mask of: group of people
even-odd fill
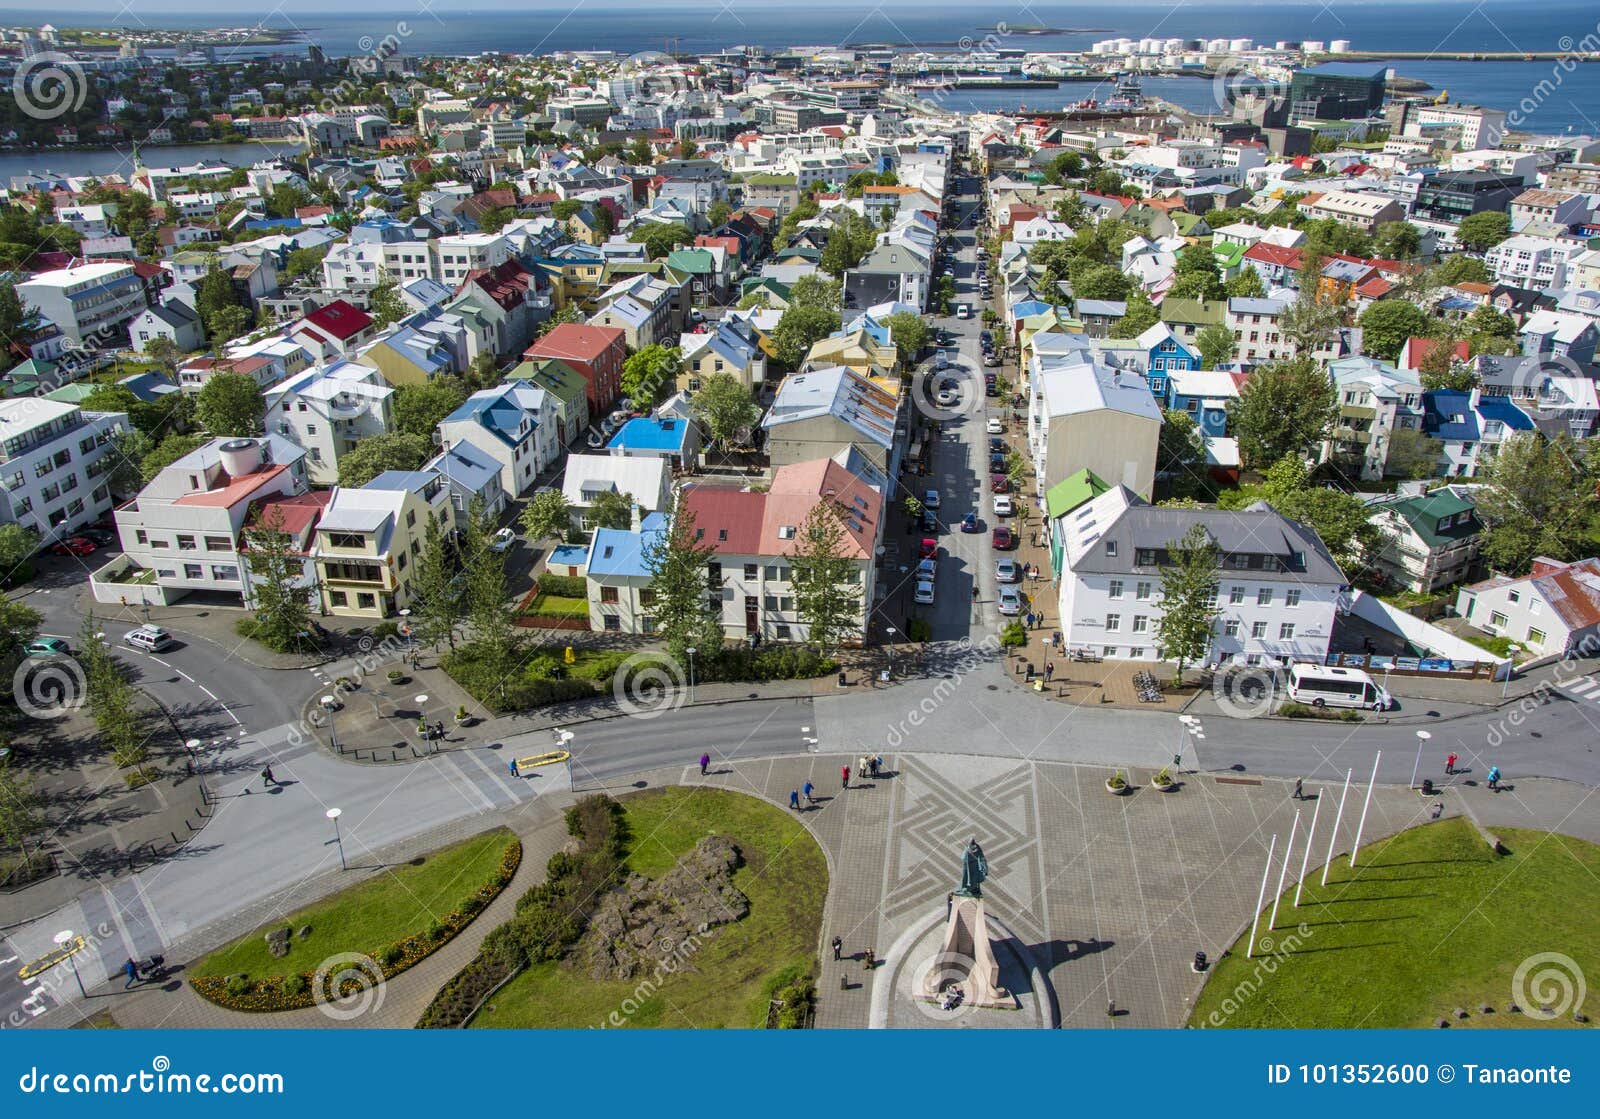
[[[424,719],[419,719],[418,732],[425,740],[444,739],[444,725],[442,721],[431,724]]]
[[[857,777],[861,779],[878,778],[882,771],[882,756],[862,756],[856,762],[855,769]],[[851,775],[851,766],[847,764],[841,767],[842,787],[848,789]]]

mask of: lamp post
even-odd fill
[[[77,937],[72,929],[65,929],[55,934],[53,940],[56,945],[64,949]],[[67,956],[82,997],[88,997],[76,963],[76,951],[69,951]]]
[[[334,722],[334,713],[336,705],[336,700],[332,695],[321,697],[320,702],[327,716],[330,739],[330,744],[337,752],[342,753],[337,740]]]
[[[891,679],[893,675],[893,651],[894,639],[897,632],[896,627],[890,626],[886,626],[886,634],[888,638],[887,650],[888,656],[888,668]]]
[[[341,870],[347,870],[342,844],[342,838],[338,821],[342,814],[342,810],[336,807],[327,809],[325,816],[333,823],[335,830],[335,842],[338,849],[341,865]]]
[[[695,703],[695,683],[694,660],[697,650],[693,647],[688,647],[686,651],[689,661],[688,669],[690,694],[689,701],[691,705]]]
[[[1506,698],[1510,681],[1514,673],[1515,667],[1514,657],[1516,653],[1522,651],[1522,646],[1516,643],[1512,643],[1508,646],[1507,667],[1502,689],[1502,701]]]
[[[1421,759],[1426,744],[1432,737],[1431,733],[1425,730],[1420,730],[1415,733],[1418,741],[1417,755],[1410,787],[1415,787]]]
[[[403,620],[402,624],[407,637],[407,657],[412,660],[414,668],[414,640],[413,631],[409,619],[412,613],[410,608],[403,608],[398,613]]]

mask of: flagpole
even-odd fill
[[[1321,881],[1322,886],[1326,886],[1335,848],[1337,835],[1342,818],[1352,773],[1348,768],[1329,843],[1328,852]]]
[[[1315,830],[1320,812],[1320,807],[1322,792],[1319,787],[1312,821],[1309,829],[1302,861],[1302,865],[1298,876],[1294,908],[1299,908],[1301,894],[1311,851]]]
[[[1381,756],[1380,750],[1375,757],[1372,776],[1367,789],[1350,861],[1350,867],[1355,867],[1371,796]]]
[[[1253,920],[1250,941],[1247,947],[1247,959],[1252,957],[1259,924],[1260,911],[1263,905],[1266,886],[1276,842],[1276,834],[1272,838],[1263,872],[1258,898],[1258,902]]]
[[[1275,929],[1275,923],[1279,905],[1286,881],[1287,868],[1292,857],[1292,851],[1296,836],[1300,812],[1297,808],[1291,827],[1291,833],[1284,855],[1271,916],[1269,920],[1269,931]]]

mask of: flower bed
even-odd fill
[[[519,839],[512,838],[491,878],[427,930],[411,935],[378,949],[372,957],[380,972],[377,978],[386,981],[425,959],[465,929],[511,882],[520,864],[523,850]],[[250,1012],[270,1012],[308,1008],[320,1002],[315,986],[317,972],[299,972],[254,980],[239,976],[212,975],[190,978],[190,986],[205,999],[228,1009]]]

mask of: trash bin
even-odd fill
[[[838,684],[841,688],[847,686],[847,679],[845,671],[841,670],[838,674]]]
[[[1424,778],[1421,787],[1421,793],[1425,796],[1432,796],[1434,793],[1434,786],[1431,778]]]

